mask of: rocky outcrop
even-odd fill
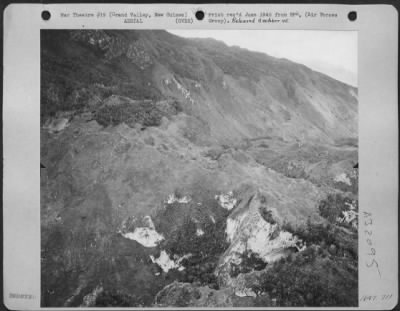
[[[305,247],[302,240],[281,228],[281,224],[274,220],[273,215],[267,222],[262,215],[262,211],[266,204],[270,210],[279,211],[279,207],[267,202],[264,196],[256,192],[245,196],[241,203],[237,208],[227,219],[226,233],[230,245],[226,252],[222,255],[216,272],[221,286],[230,286],[236,282],[232,277],[234,267],[241,264],[243,254],[256,254],[260,259],[266,263],[272,263],[287,256],[292,252],[302,251]],[[274,217],[280,221],[280,217]]]

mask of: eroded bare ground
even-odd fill
[[[356,306],[358,301],[357,240],[358,202],[357,143],[356,102],[353,88],[296,64],[234,48],[222,47],[214,41],[187,41],[164,32],[73,32],[46,33],[42,42],[42,105],[41,160],[45,167],[41,172],[42,306],[207,306],[211,307],[280,306]],[[77,73],[65,64],[76,64],[87,70],[90,77]],[[194,54],[201,60],[198,70],[189,70]],[[252,67],[253,59],[265,65]],[[178,50],[175,40],[185,44]]]

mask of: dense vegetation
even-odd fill
[[[210,221],[203,223],[203,229],[204,234],[199,237],[196,233],[196,223],[188,216],[181,227],[171,235],[164,247],[170,253],[180,256],[191,254],[191,256],[182,260],[181,264],[186,269],[180,273],[180,280],[184,282],[194,282],[206,285],[216,289],[218,288],[217,280],[214,271],[218,262],[220,255],[225,251],[228,246],[225,233],[226,223],[224,219],[216,220],[216,224]]]
[[[111,290],[113,291],[103,291],[96,297],[95,306],[98,307],[131,307],[138,306],[137,302],[135,298],[125,293],[123,293],[119,291]]]
[[[236,264],[232,263],[230,265],[230,276],[232,277],[236,277],[241,273],[248,273],[254,270],[259,271],[264,269],[267,265],[260,257],[258,254],[252,252],[252,251],[247,250],[242,254],[240,256],[241,259],[240,264]]]
[[[180,203],[176,202],[168,205],[165,209],[161,210],[154,219],[155,224],[159,231],[165,236],[165,241],[159,246],[169,254],[185,258],[179,263],[186,269],[182,271],[170,271],[169,274],[173,273],[179,281],[207,285],[213,288],[218,288],[216,277],[214,273],[217,264],[220,257],[229,245],[226,236],[226,218],[229,212],[219,206],[212,193],[204,189],[204,185],[200,185],[196,188],[198,198],[188,203]],[[175,190],[175,196],[180,199],[183,195],[180,190]],[[200,200],[202,204],[196,204]]]
[[[70,111],[81,112],[95,107],[112,94],[128,97],[134,99],[145,99],[158,100],[162,99],[160,91],[150,84],[151,79],[146,71],[142,71],[136,64],[123,55],[113,59],[107,59],[103,50],[94,48],[88,43],[70,40],[74,32],[64,31],[57,31],[56,37],[52,31],[42,31],[41,36],[41,56],[42,60],[41,65],[41,122],[61,111]]]
[[[294,253],[274,264],[267,266],[260,285],[253,288],[257,292],[263,292],[276,302],[276,306],[357,306],[358,300],[358,246],[357,231],[349,225],[337,224],[337,218],[341,216],[342,212],[349,210],[348,204],[354,203],[348,198],[337,194],[328,196],[326,200],[321,201],[319,208],[320,213],[327,221],[319,224],[308,221],[305,226],[295,227],[286,223],[282,225],[282,229],[288,231],[297,236],[304,242],[307,247],[304,251]]]
[[[273,219],[272,211],[267,209],[266,207],[262,207],[264,208],[260,208],[260,213],[264,220],[269,223],[273,225],[277,223],[276,222],[274,218]]]
[[[152,126],[159,126],[161,123],[162,116],[170,116],[182,111],[181,105],[176,101],[167,102],[169,101],[160,102],[148,101],[134,101],[125,100],[125,101],[116,105],[105,105],[96,112],[95,119],[101,125],[106,126],[111,125],[115,126],[123,122],[129,126],[134,127],[135,123],[138,123],[145,127]]]
[[[355,228],[349,224],[345,222],[337,222],[343,216],[343,212],[347,212],[351,210],[350,206],[353,206],[355,212],[358,212],[358,205],[357,200],[354,200],[348,197],[344,196],[340,194],[329,194],[326,199],[322,200],[319,205],[319,209],[320,215],[326,219],[331,223],[337,223],[344,227],[351,228]]]
[[[281,307],[290,306],[294,307],[309,306],[357,306],[358,300],[358,285],[357,262],[353,258],[348,259],[331,253],[321,246],[313,245],[306,250],[290,256],[274,264],[265,271],[261,285],[254,288],[256,292],[266,292],[270,298],[276,300],[276,305]]]

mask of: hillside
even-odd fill
[[[357,304],[357,219],[350,215],[357,215],[358,171],[352,167],[358,162],[357,141],[357,90],[300,64],[235,47],[210,39],[183,39],[164,31],[80,30],[47,30],[41,32],[41,161],[44,166],[41,179],[42,306],[305,306],[353,306]],[[292,287],[297,294],[288,299],[279,289]],[[297,273],[303,276],[295,280],[290,278]]]
[[[357,90],[301,65],[235,47],[229,48],[223,43],[212,40],[189,40],[180,38],[163,31],[77,31],[73,33],[57,31],[57,35],[51,35],[52,31],[43,33],[42,38],[44,64],[42,80],[45,88],[41,111],[45,117],[58,110],[91,109],[97,100],[102,100],[111,94],[125,96],[138,100],[146,99],[165,100],[172,98],[179,101],[190,115],[199,118],[215,139],[225,141],[269,135],[287,140],[311,138],[325,142],[348,137],[357,138]]]

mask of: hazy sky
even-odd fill
[[[336,79],[357,87],[357,31],[328,31],[294,30],[167,30],[170,32],[183,37],[206,38],[213,38],[222,41],[231,46],[236,45],[249,50],[263,52],[272,56],[280,58],[286,58],[293,61],[304,64],[312,69],[326,74]]]

